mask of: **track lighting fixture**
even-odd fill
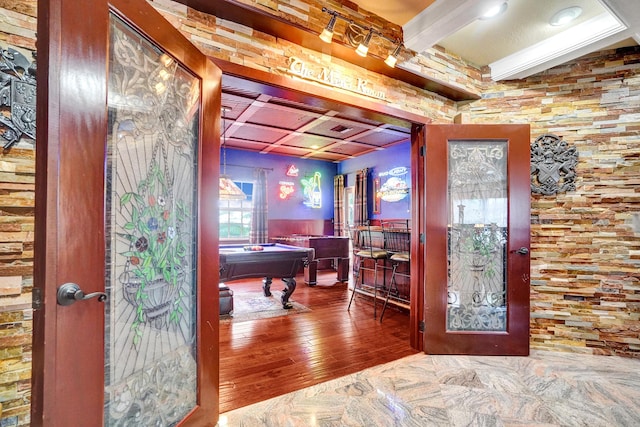
[[[395,67],[402,45],[400,42],[396,47],[393,52],[388,55],[384,62],[390,67],[393,68]]]
[[[366,57],[368,53],[370,43],[374,35],[378,37],[394,44],[395,48],[384,61],[389,67],[395,67],[400,53],[403,46],[401,42],[388,38],[372,26],[364,26],[357,24],[352,20],[335,11],[323,7],[322,11],[331,15],[331,17],[326,27],[319,36],[322,41],[329,43],[333,40],[334,28],[338,18],[349,23],[349,30],[356,30],[358,36],[361,40],[356,49],[356,53],[362,57]],[[354,46],[357,41],[355,39],[349,40]]]
[[[331,43],[333,36],[333,32],[334,28],[337,18],[336,14],[334,13],[331,18],[329,22],[325,28],[320,35],[320,39],[326,43]]]
[[[373,29],[371,28],[368,33],[364,40],[360,43],[356,50],[356,53],[362,57],[366,57],[368,52],[369,46],[373,33]]]

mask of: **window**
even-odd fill
[[[253,182],[234,182],[247,196],[245,200],[219,200],[219,236],[221,240],[248,240],[251,227]]]

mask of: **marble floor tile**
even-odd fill
[[[529,357],[415,355],[222,414],[219,426],[266,427],[326,427],[397,426],[402,427],[451,426],[563,426],[615,427],[640,426],[640,360],[557,352],[533,351]]]

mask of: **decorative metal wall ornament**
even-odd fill
[[[576,189],[575,182],[576,174],[575,169],[578,162],[578,153],[576,147],[569,147],[567,143],[560,137],[553,134],[544,134],[536,138],[531,147],[531,191],[535,194],[552,195],[561,192],[572,191]]]
[[[35,62],[30,62],[24,55],[12,48],[0,49],[0,134],[5,141],[3,149],[8,149],[17,142],[25,135],[35,140],[36,130],[36,74],[35,51],[33,54]]]

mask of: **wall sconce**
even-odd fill
[[[402,42],[398,40],[394,40],[387,37],[373,27],[364,26],[357,24],[352,20],[335,11],[323,7],[322,11],[332,16],[331,17],[326,27],[319,36],[322,41],[329,43],[333,40],[334,28],[338,18],[348,23],[351,31],[355,30],[359,33],[361,38],[366,32],[366,35],[358,45],[355,52],[362,57],[366,57],[368,53],[370,43],[374,35],[390,42],[396,46],[392,53],[391,52],[384,62],[391,68],[395,67],[400,53],[403,46]]]

